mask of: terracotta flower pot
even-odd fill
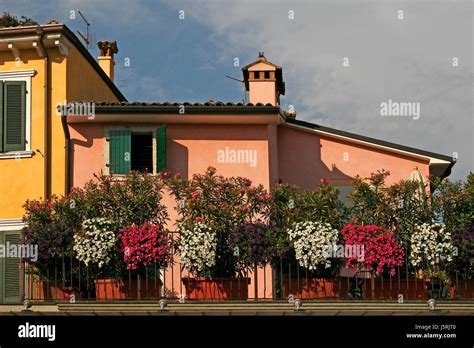
[[[374,278],[374,299],[379,300],[397,300],[399,295],[403,295],[403,300],[424,300],[427,296],[425,281],[417,278],[408,278],[408,282],[406,278],[401,278],[399,283],[398,279],[393,279],[391,280],[386,278]],[[372,293],[372,282],[367,280],[365,291],[365,299],[371,299]]]
[[[123,287],[123,282],[119,280],[107,279],[94,279],[95,286],[96,300],[100,301],[107,300],[119,300],[123,298],[123,294],[121,290]]]
[[[450,290],[451,298],[460,299],[467,299],[472,300],[474,297],[474,280],[459,280],[456,286],[456,282],[455,282],[451,285]]]
[[[162,281],[158,279],[151,279],[147,280],[142,278],[141,280],[133,279],[131,281],[128,279],[124,279],[122,288],[123,298],[128,299],[138,299],[136,300],[145,299],[157,299],[161,298]]]
[[[151,299],[157,299],[161,297],[161,292],[162,284],[161,280],[152,280],[140,279],[140,282],[136,279],[129,280],[129,279],[122,280],[102,279],[95,280],[96,296],[96,300],[111,300],[132,299],[136,300]]]
[[[81,297],[80,292],[77,288],[71,287],[62,287],[62,283],[40,281],[36,288],[36,292],[33,297],[33,299],[38,300],[68,301],[70,300],[72,294],[74,294],[76,300]]]
[[[285,299],[292,295],[296,298],[305,299],[338,299],[340,296],[339,282],[337,280],[325,279],[311,278],[289,279],[287,278],[282,280],[282,292]]]
[[[183,278],[182,281],[186,290],[186,298],[193,300],[246,300],[248,297],[248,287],[250,283],[250,278],[201,278]]]

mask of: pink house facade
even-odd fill
[[[208,166],[216,167],[218,173],[227,176],[244,176],[270,190],[272,186],[280,182],[294,184],[305,190],[316,189],[323,179],[341,188],[342,198],[350,192],[353,179],[357,176],[366,177],[375,171],[383,169],[390,171],[389,183],[407,179],[415,167],[426,177],[430,175],[440,177],[448,176],[454,162],[450,157],[337,130],[299,120],[280,108],[280,96],[285,93],[282,68],[267,61],[262,52],[256,61],[242,69],[245,84],[249,94],[250,103],[246,105],[210,101],[202,104],[180,103],[95,102],[95,117],[75,115],[67,117],[70,136],[69,174],[70,186],[81,187],[100,171],[120,175],[132,170],[145,170],[156,173],[164,169],[172,174],[180,173],[184,178],[191,178],[193,174],[203,173]],[[271,297],[272,286],[271,269],[258,271],[259,286],[259,297]],[[180,273],[178,264],[174,270],[168,270],[165,287],[178,289],[181,285],[179,277],[172,277],[171,272]],[[176,216],[173,199],[167,195],[166,200],[171,219],[168,227],[173,230]],[[249,286],[249,297],[254,297],[253,288]]]

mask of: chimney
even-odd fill
[[[115,66],[114,58],[114,54],[118,53],[118,50],[116,41],[99,41],[97,44],[100,51],[100,56],[98,57],[98,61],[100,66],[111,80],[114,81],[114,64]]]
[[[250,101],[254,105],[258,103],[269,104],[276,106],[280,106],[280,95],[285,95],[285,85],[282,74],[282,67],[272,63],[267,60],[263,52],[259,52],[258,60],[242,68],[243,76],[246,89],[249,93]]]

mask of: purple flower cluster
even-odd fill
[[[38,262],[46,262],[50,259],[56,257],[62,253],[67,249],[71,242],[73,234],[69,227],[58,223],[51,223],[53,224],[36,225],[25,227],[22,240],[22,243],[30,245],[38,245]]]
[[[256,265],[261,266],[267,265],[277,258],[284,255],[289,249],[289,245],[286,238],[286,234],[273,225],[269,225],[259,222],[254,223],[244,223],[238,225],[231,231],[229,241],[230,247],[238,252],[233,254],[238,258],[238,264],[243,268],[251,268]]]

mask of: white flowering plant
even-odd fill
[[[207,274],[216,264],[217,234],[213,228],[202,221],[199,221],[189,227],[182,223],[178,225],[180,236],[178,244],[181,266],[185,268],[192,273],[198,276]]]
[[[439,267],[442,262],[453,262],[453,257],[454,249],[452,241],[451,234],[445,229],[443,225],[435,223],[424,223],[422,224],[417,224],[411,236],[411,252],[410,257],[412,265],[432,271]]]
[[[85,263],[86,266],[92,265],[96,266],[100,269],[111,261],[112,257],[112,253],[117,239],[116,235],[112,229],[112,225],[111,222],[104,218],[94,218],[83,221],[82,230],[78,233],[74,235],[74,244],[73,248],[76,253],[77,259]]]
[[[309,221],[295,223],[292,227],[287,229],[289,239],[294,249],[296,258],[300,266],[308,269],[309,270],[316,270],[317,266],[322,265],[326,268],[331,267],[331,262],[329,258],[327,258],[327,247],[336,245],[338,241],[338,231],[332,228],[330,224],[326,223]]]

